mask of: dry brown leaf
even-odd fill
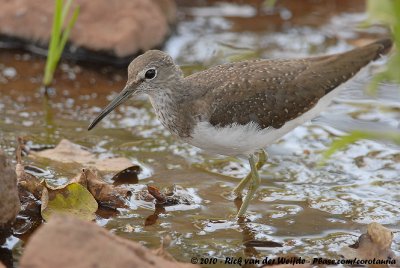
[[[39,200],[41,199],[42,193],[44,187],[44,180],[41,180],[36,177],[35,176],[25,172],[24,166],[22,163],[22,153],[23,151],[27,151],[29,150],[25,147],[24,140],[20,137],[17,138],[18,144],[16,151],[16,157],[17,163],[15,168],[15,172],[17,176],[17,178],[18,186],[25,190],[26,191],[33,194],[36,199]]]
[[[393,234],[390,230],[379,224],[374,222],[374,223],[369,224],[368,227],[367,232],[373,242],[382,250],[386,250],[390,249],[392,242],[393,238]]]
[[[36,199],[40,200],[42,195],[42,192],[45,187],[46,184],[45,184],[44,180],[40,180],[36,177],[24,171],[24,167],[20,164],[16,164],[16,171],[17,175],[18,185],[27,191],[33,194]]]
[[[119,172],[115,175],[113,176],[112,180],[114,185],[117,186],[123,184],[137,184],[138,182],[138,175],[141,171],[141,170],[140,166],[135,165],[130,167],[129,167]]]
[[[394,259],[395,257],[394,253],[390,247],[392,242],[393,236],[392,232],[388,229],[378,223],[374,223],[368,224],[367,233],[361,235],[358,240],[354,245],[343,247],[340,252],[347,259],[352,259],[356,258],[361,259],[376,259],[385,260],[389,258]],[[388,267],[384,265],[382,266],[376,265],[372,267]]]
[[[81,173],[70,181],[73,182],[77,182],[86,187],[95,198],[101,205],[109,207],[114,209],[126,207],[128,206],[125,203],[126,199],[130,197],[133,194],[129,190],[111,185],[100,179],[98,174],[95,170],[89,169],[83,169]]]
[[[66,191],[69,186],[74,183],[78,183],[85,187],[96,200],[101,205],[114,209],[126,207],[126,199],[132,195],[132,194],[129,190],[114,186],[107,183],[100,179],[96,171],[88,169],[83,169],[81,173],[64,185],[53,187],[47,183],[44,179],[40,180],[35,176],[26,172],[22,163],[22,142],[20,142],[16,154],[18,164],[16,166],[16,172],[19,186],[28,192],[33,194],[37,200],[46,200],[45,196],[54,194],[61,191]],[[87,156],[90,158],[90,153],[80,149],[78,145],[71,144],[67,141],[62,143],[55,155],[61,156],[68,153],[72,147],[80,151],[80,157]],[[46,205],[42,207],[42,212],[46,209]],[[44,195],[42,194],[45,190],[49,192]],[[124,170],[131,168],[133,167],[131,166]]]
[[[167,196],[166,198],[165,194],[161,193],[159,189],[153,186],[147,185],[148,193],[156,199],[158,203],[165,203],[167,200]]]
[[[53,149],[44,150],[39,152],[31,152],[29,155],[35,158],[39,157],[66,164],[76,163],[85,166],[90,166],[95,168],[101,171],[120,171],[132,166],[132,162],[129,159],[121,157],[104,159],[100,159],[94,154],[86,150],[81,146],[73,143],[63,138],[57,146]]]
[[[165,188],[161,191],[157,188],[153,186],[148,185],[147,188],[149,195],[155,198],[156,200],[156,204],[161,205],[165,207],[169,206],[173,206],[181,204],[186,205],[190,205],[194,203],[193,199],[191,197],[187,192],[188,191],[182,191],[183,189],[182,187],[174,185]]]
[[[42,222],[42,218],[40,214],[40,203],[39,201],[42,194],[43,189],[45,188],[41,181],[36,177],[32,175],[25,172],[24,167],[22,163],[22,153],[27,152],[27,148],[25,148],[24,141],[22,138],[18,138],[18,145],[16,153],[17,164],[15,168],[15,174],[17,175],[17,179],[20,203],[21,205],[21,211],[19,212],[19,216],[14,224],[13,223],[14,234],[22,235],[26,235],[35,230]]]
[[[20,195],[26,195],[26,191],[32,194],[37,200],[41,200],[40,212],[43,219],[48,220],[51,214],[58,212],[72,214],[82,219],[91,220],[95,218],[95,213],[98,207],[97,203],[90,192],[86,188],[79,184],[75,183],[70,183],[56,187],[51,187],[44,179],[40,180],[35,176],[26,172],[25,173],[25,168],[22,163],[22,153],[25,147],[21,138],[18,139],[19,144],[16,153],[17,164],[15,171],[17,176],[18,184],[20,188]],[[34,201],[26,198],[20,200],[29,200],[29,202]]]

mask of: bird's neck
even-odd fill
[[[157,116],[161,123],[172,133],[179,137],[184,138],[190,135],[191,129],[191,122],[186,118],[188,114],[183,111],[185,100],[185,96],[180,93],[181,88],[177,88],[180,84],[176,84],[173,90],[167,87],[162,89],[163,90],[158,90],[156,94],[150,94],[150,100]]]

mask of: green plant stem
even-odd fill
[[[69,37],[71,30],[75,23],[78,17],[80,10],[79,6],[75,8],[71,18],[68,22],[63,32],[62,28],[66,20],[69,13],[70,8],[72,4],[73,0],[67,0],[64,5],[62,0],[56,0],[55,4],[53,20],[52,29],[49,46],[47,58],[43,80],[43,85],[47,88],[52,82],[55,70],[60,59],[65,46]]]

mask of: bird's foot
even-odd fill
[[[246,177],[239,182],[239,183],[233,190],[234,195],[238,197],[241,197],[244,189],[250,180],[251,180],[252,172],[250,172]],[[267,156],[266,152],[262,149],[261,149],[258,154],[258,160],[256,164],[255,163],[255,167],[257,171],[261,169],[265,164],[267,161]]]

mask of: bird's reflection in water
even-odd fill
[[[253,228],[252,229],[251,220],[243,216],[238,218],[237,222],[242,230],[242,238],[244,249],[244,254],[245,258],[251,258],[260,259],[260,257],[263,257],[261,252],[256,248],[270,248],[283,247],[282,244],[274,241],[264,240],[260,240],[255,237],[258,231]],[[238,211],[242,204],[242,198],[237,196],[234,200],[234,203]],[[242,267],[259,267],[252,264],[246,264]]]

